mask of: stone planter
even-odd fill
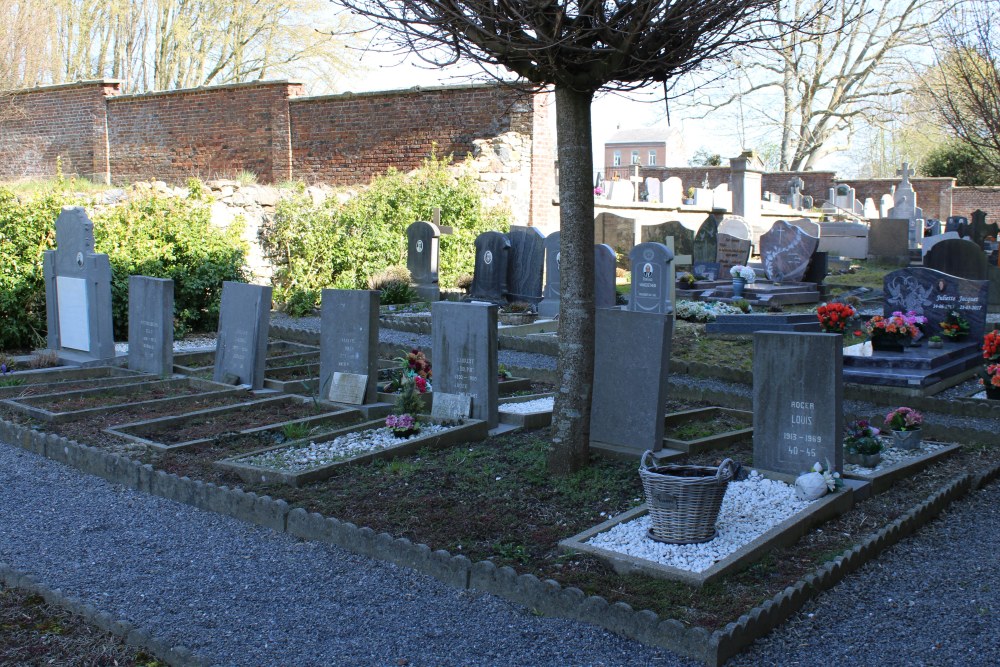
[[[898,449],[907,450],[914,450],[919,448],[922,438],[922,429],[915,429],[917,430],[903,431],[892,430],[892,446]]]
[[[872,349],[876,351],[887,351],[902,352],[909,342],[908,337],[892,336],[888,336],[883,335],[871,337]]]
[[[511,326],[530,324],[534,323],[538,316],[536,313],[513,313],[501,312],[497,314],[499,322],[504,325]]]
[[[943,341],[928,341],[927,346],[932,349],[938,349],[943,348]]]
[[[846,462],[868,468],[875,468],[881,461],[881,453],[869,454],[852,453],[852,452],[845,450],[844,458]]]

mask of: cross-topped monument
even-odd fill
[[[902,164],[902,168],[896,171],[896,175],[903,177],[901,186],[910,187],[909,177],[915,175],[915,171],[912,169],[910,169],[908,164],[906,161]]]
[[[788,182],[789,192],[788,204],[794,209],[798,209],[802,208],[802,196],[801,192],[804,187],[804,182],[800,177],[796,176]]]
[[[897,170],[896,174],[902,177],[902,181],[893,193],[894,206],[890,209],[888,217],[907,220],[909,227],[909,247],[912,249],[917,247],[917,243],[922,239],[923,221],[923,210],[917,206],[916,194],[909,180],[910,176],[914,175],[914,170],[910,169],[908,163],[904,162],[901,169]]]

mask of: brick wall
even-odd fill
[[[911,184],[917,196],[917,205],[923,210],[926,219],[934,218],[945,221],[952,213],[952,202],[954,187],[954,178],[911,178]],[[845,183],[855,188],[855,197],[864,204],[865,198],[872,198],[877,207],[882,195],[889,194],[893,186],[898,186],[900,178],[884,178],[882,179],[838,179],[837,183]]]
[[[125,95],[108,99],[108,138],[111,149],[111,172],[115,180],[126,182],[152,179],[181,184],[192,175],[205,179],[234,176],[244,169],[255,172],[261,182],[279,182],[291,178],[288,99],[301,92],[301,86],[282,81],[242,84],[138,95]]]
[[[106,135],[106,97],[118,94],[119,83],[107,81],[92,81],[9,92],[0,92],[0,179],[12,180],[29,177],[50,177],[55,176],[57,157],[61,158],[63,173],[67,176],[74,174],[101,182],[107,182],[109,169]]]
[[[531,179],[521,187],[530,187],[530,220],[533,225],[541,228],[547,234],[559,229],[559,210],[553,203],[557,196],[556,171],[556,148],[551,119],[555,109],[555,101],[553,93],[535,95],[532,104],[531,127],[517,130],[532,137],[532,152],[530,162]],[[527,121],[527,115],[521,114],[518,119]]]
[[[964,216],[971,220],[974,210],[984,210],[987,214],[987,222],[1000,222],[1000,186],[985,187],[954,187],[953,192],[952,216]]]

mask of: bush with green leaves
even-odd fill
[[[369,278],[387,267],[406,263],[406,228],[416,220],[431,220],[434,207],[441,208],[441,225],[452,227],[453,233],[440,238],[440,285],[452,287],[459,276],[473,270],[475,237],[484,231],[509,229],[509,215],[506,211],[486,208],[475,175],[467,170],[455,176],[450,166],[450,159],[431,156],[421,168],[408,175],[394,170],[375,178],[365,190],[345,202],[332,198],[317,206],[306,195],[296,195],[279,201],[273,222],[261,234],[262,246],[275,267],[273,278],[276,300],[283,303],[296,290],[320,290],[324,288],[366,289]]]

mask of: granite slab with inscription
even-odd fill
[[[272,294],[272,287],[225,281],[222,292],[213,380],[217,382],[248,385],[254,390],[263,388]]]
[[[128,365],[129,369],[157,375],[167,375],[172,373],[173,363],[174,291],[174,282],[168,279],[131,275],[128,283],[129,305],[128,339]]]
[[[43,252],[43,270],[46,300],[48,347],[57,353],[61,361],[69,363],[93,363],[113,360],[115,356],[111,292],[111,269],[108,255],[95,252],[93,225],[82,207],[64,207],[56,221],[56,249]]]
[[[927,336],[936,335],[941,331],[940,324],[953,309],[958,312],[970,323],[969,340],[981,342],[985,333],[989,281],[968,280],[925,267],[908,267],[889,273],[884,277],[884,314],[888,316],[895,311],[905,312],[913,311],[929,319],[926,326]]]
[[[729,279],[729,270],[734,266],[739,265],[745,266],[748,262],[751,250],[751,240],[743,239],[720,232],[717,245],[717,260],[720,266],[719,279]]]
[[[805,233],[801,228],[779,219],[773,225],[769,231],[760,236],[760,254],[768,279],[777,282],[797,282],[802,281],[813,255],[817,248],[819,239]]]
[[[649,242],[636,245],[629,254],[632,268],[631,292],[628,309],[632,311],[663,314],[672,312],[673,306],[670,300],[670,291],[672,287],[671,264],[674,254],[662,243]]]
[[[596,360],[591,415],[591,445],[598,448],[633,454],[637,460],[645,450],[659,451],[662,447],[664,412],[667,397],[668,371],[672,340],[673,318],[659,314],[609,309],[596,311],[594,356]]]
[[[654,225],[642,225],[641,230],[641,239],[643,243],[654,242],[666,245],[667,237],[673,237],[674,249],[675,256],[692,257],[694,250],[694,232],[686,227],[680,221],[669,221]]]
[[[971,240],[957,238],[936,240],[923,256],[923,266],[951,275],[971,280],[988,280],[988,267],[986,257],[981,247]],[[925,238],[925,247],[929,240]]]
[[[504,234],[494,231],[481,233],[475,240],[475,253],[474,276],[470,292],[470,297],[475,300],[480,300],[500,303],[504,301],[508,288],[508,276],[510,241]]]
[[[797,475],[808,471],[818,462],[825,465],[827,461],[838,471],[843,471],[843,427],[842,336],[838,334],[778,332],[758,332],[754,334],[753,367],[753,450],[754,468],[792,475]]]
[[[340,290],[328,289],[322,291],[320,345],[320,394],[330,400],[359,404],[376,402],[377,394],[376,378],[378,373],[379,305],[379,292],[372,290]],[[363,376],[367,381],[362,387],[360,401],[342,401],[334,398],[335,394],[340,397],[347,388],[338,386],[334,375],[338,374]],[[347,378],[346,382],[357,382]]]
[[[472,397],[472,417],[486,422],[491,429],[499,424],[498,405],[499,386],[497,353],[498,349],[497,306],[492,304],[476,303],[437,302],[432,305],[432,327],[435,403],[437,392],[468,395]]]
[[[407,268],[410,272],[411,280],[417,287],[426,288],[433,288],[439,285],[439,240],[441,232],[440,228],[431,222],[417,221],[409,225],[407,229]]]
[[[626,255],[635,244],[635,219],[622,216],[607,212],[601,212],[595,218],[595,243],[603,243],[609,245],[617,252]]]
[[[542,298],[543,279],[545,251],[545,237],[536,227],[512,226],[507,236],[510,242],[507,277],[508,283],[507,296],[510,301],[537,304]]]
[[[436,419],[453,420],[461,420],[471,417],[472,396],[465,394],[457,394],[444,392],[436,390],[434,393],[434,399],[431,410],[431,416]]]

